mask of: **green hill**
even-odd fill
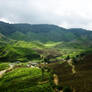
[[[43,24],[34,24],[36,25],[30,24],[10,24],[2,22],[0,22],[0,33],[1,33],[7,37],[15,40],[19,40],[30,41],[38,41],[42,42],[55,41],[55,42],[64,41],[68,42],[76,40],[84,40],[91,41],[92,39],[92,32],[87,30],[75,28],[76,29],[66,29],[55,25]]]

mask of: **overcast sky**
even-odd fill
[[[54,24],[67,28],[82,28],[91,29],[92,31],[92,0],[0,0],[0,20],[6,21],[14,23],[22,23],[39,24]]]

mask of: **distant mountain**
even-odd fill
[[[43,24],[34,24],[36,25],[30,24],[12,24],[1,22],[0,23],[0,33],[8,38],[16,40],[32,41],[39,41],[44,42],[53,41],[57,42],[60,41],[69,42],[78,40],[85,41],[91,41],[92,39],[92,31],[90,31],[82,29],[74,28],[70,29],[66,29],[55,25]]]

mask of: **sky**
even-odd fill
[[[92,30],[92,0],[0,0],[0,21],[2,21],[12,23],[22,23],[39,24],[53,24],[58,25],[62,27],[69,28],[82,28]]]

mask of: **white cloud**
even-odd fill
[[[8,23],[12,23],[11,22],[4,18],[1,18],[0,21]]]
[[[4,18],[12,22],[20,22],[31,23],[38,24],[36,23],[42,24],[40,23],[54,24],[69,28],[74,27],[79,27],[83,28],[90,29],[92,30],[91,23],[92,25],[92,0],[0,0],[0,18]]]

